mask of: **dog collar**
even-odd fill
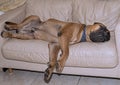
[[[86,25],[84,25],[82,36],[80,42],[86,42]]]

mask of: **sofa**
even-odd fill
[[[110,41],[102,43],[84,42],[79,43],[74,45],[71,45],[70,48],[69,57],[65,65],[65,67],[62,73],[63,74],[83,75],[86,76],[94,76],[105,77],[120,78],[120,4],[120,0],[27,0],[24,4],[12,10],[8,11],[4,14],[0,16],[0,32],[5,29],[4,28],[4,22],[6,21],[10,21],[19,23],[20,22],[26,17],[30,15],[38,15],[42,21],[44,21],[50,18],[53,18],[64,21],[71,22],[83,23],[87,25],[92,24],[95,22],[100,22],[106,25],[108,29],[109,29],[111,34],[111,38]],[[3,68],[10,68],[27,70],[44,72],[47,67],[47,63],[49,62],[49,57],[48,42],[40,40],[30,40],[10,39],[5,39],[1,37],[0,38],[0,67]]]

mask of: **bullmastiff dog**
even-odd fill
[[[49,47],[49,60],[48,67],[45,71],[44,76],[45,83],[46,81],[47,83],[50,81],[54,68],[56,68],[56,71],[60,73],[61,72],[62,72],[65,65],[66,60],[68,59],[69,53],[69,45],[77,44],[78,43],[87,41],[88,42],[104,42],[110,40],[110,32],[104,24],[100,23],[97,22],[91,25],[87,25],[79,23],[69,22],[60,21],[55,19],[49,19],[43,22],[42,22],[38,16],[32,15],[24,19],[21,23],[5,22],[5,27],[6,31],[3,31],[1,34],[2,37],[5,38],[14,38],[26,40],[34,39],[39,40],[43,40],[49,42],[48,49]],[[58,56],[58,52],[61,51],[61,54],[59,58],[57,58]],[[16,32],[13,32],[13,30],[16,30]]]

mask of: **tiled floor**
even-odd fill
[[[87,77],[74,76],[70,75],[63,75],[57,76],[59,75],[54,74],[49,84],[46,84],[43,80],[43,73],[35,72],[26,71],[14,70],[14,73],[13,74],[9,74],[8,72],[5,73],[0,71],[0,85],[120,85],[120,80],[118,79],[111,79],[103,78]]]

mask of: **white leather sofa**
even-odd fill
[[[19,22],[23,20],[26,16],[33,15],[37,15],[42,19],[40,20],[44,21],[50,18],[53,18],[65,21],[81,22],[87,25],[89,24],[93,24],[95,22],[100,22],[105,24],[111,32],[111,37],[110,41],[103,43],[98,43],[84,42],[74,45],[70,46],[70,54],[65,66],[65,67],[62,73],[66,74],[87,75],[92,76],[111,77],[120,78],[120,0],[28,0],[25,4],[13,10],[9,11],[4,14],[0,16],[0,33],[4,28],[4,22],[7,21]],[[29,70],[38,71],[43,71],[47,68],[47,64],[49,60],[48,51],[48,43],[44,41],[38,40],[29,40],[9,39],[4,39],[0,36],[0,67],[5,68],[12,68]]]

